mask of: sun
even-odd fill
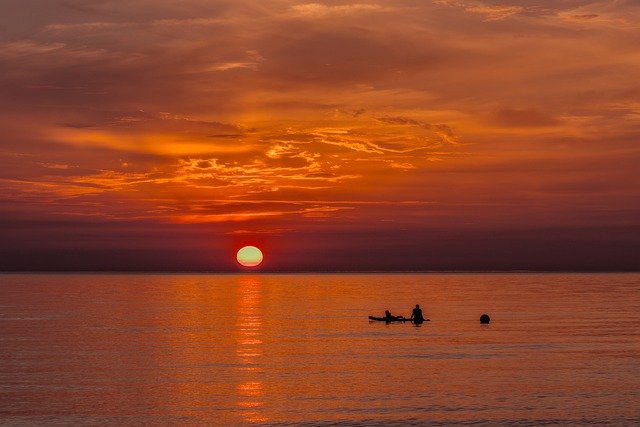
[[[245,246],[240,249],[237,253],[236,258],[239,264],[245,267],[255,267],[261,264],[263,260],[263,255],[260,249],[254,246]]]

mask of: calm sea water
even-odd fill
[[[489,424],[494,425],[640,425],[640,274],[461,274],[329,275],[86,275],[0,275],[0,425],[165,425],[170,424],[213,425],[391,425]],[[368,322],[367,315],[382,315],[385,309],[408,316],[417,302],[431,321],[420,326]],[[486,312],[492,317],[491,325],[480,325],[479,316]]]

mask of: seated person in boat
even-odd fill
[[[404,320],[404,316],[395,316],[391,315],[390,311],[386,309],[384,319],[387,321]]]

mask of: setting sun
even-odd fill
[[[236,257],[239,264],[245,267],[255,267],[261,264],[263,260],[263,255],[260,249],[254,246],[245,246],[238,251]]]

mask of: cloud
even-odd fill
[[[560,121],[537,110],[524,108],[520,109],[512,108],[499,108],[494,111],[492,115],[492,120],[496,123],[502,126],[513,127],[541,127],[558,125]]]
[[[311,17],[315,18],[328,16],[331,15],[345,15],[384,11],[391,9],[377,4],[371,4],[359,3],[344,5],[339,5],[331,6],[318,3],[308,3],[291,6],[291,11],[296,15],[304,17]]]
[[[451,144],[456,144],[459,142],[459,138],[448,124],[433,124],[406,117],[398,116],[393,117],[380,117],[376,120],[393,125],[407,125],[416,126],[424,129],[433,131],[442,141]]]
[[[352,207],[346,206],[339,206],[323,205],[315,203],[311,204],[304,204],[292,202],[264,201],[241,201],[239,202],[229,202],[217,203],[192,207],[189,211],[176,216],[174,212],[172,215],[178,222],[185,223],[199,223],[236,222],[247,221],[266,218],[289,216],[297,216],[317,218],[325,217],[332,213],[353,209]]]
[[[498,21],[506,19],[514,15],[520,14],[530,9],[517,5],[493,4],[489,4],[485,2],[458,0],[436,0],[435,3],[446,6],[460,8],[473,14],[484,16],[484,21]]]
[[[66,122],[49,129],[50,137],[60,143],[75,145],[90,145],[113,148],[119,150],[178,155],[188,154],[222,152],[243,152],[251,149],[240,144],[228,144],[228,139],[237,139],[251,133],[251,129],[245,129],[232,124],[194,119],[187,116],[176,115],[169,113],[153,113],[141,111],[116,114],[97,114],[80,122]]]
[[[43,31],[54,32],[81,31],[111,30],[120,28],[147,27],[164,27],[187,26],[207,26],[218,25],[225,22],[219,18],[188,18],[186,19],[160,19],[144,22],[111,22],[107,21],[101,22],[88,22],[64,24],[50,24],[45,27]]]
[[[247,59],[242,62],[226,62],[211,66],[211,70],[218,71],[225,71],[237,69],[247,69],[251,70],[256,71],[260,63],[264,61],[264,57],[260,53],[255,50],[251,50],[246,52]]]
[[[573,14],[575,15],[570,15],[571,20],[572,19],[579,20],[592,20],[599,17],[599,15],[597,14]]]
[[[251,236],[260,235],[279,235],[295,233],[297,232],[297,230],[288,228],[274,228],[270,229],[237,229],[226,233],[233,235]]]
[[[514,15],[522,13],[525,9],[520,6],[494,6],[484,5],[478,4],[480,5],[468,6],[465,9],[465,10],[472,13],[481,15],[485,16],[485,21],[497,21],[505,19],[510,17]]]

